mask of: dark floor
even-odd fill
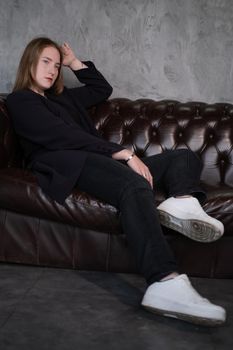
[[[28,266],[0,264],[0,350],[87,350],[116,350],[145,350],[149,349],[168,350],[179,349],[192,350],[233,349],[233,280],[192,279],[192,283],[204,295],[216,303],[224,306],[227,310],[228,316],[227,323],[223,326],[215,328],[199,327],[180,321],[154,315],[140,308],[140,303],[145,287],[144,281],[139,275],[105,273],[97,272],[80,272],[72,270],[32,267]]]

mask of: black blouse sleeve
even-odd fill
[[[75,88],[71,88],[67,89],[67,93],[74,99],[77,99],[86,109],[105,100],[111,95],[112,91],[112,87],[103,76],[95,67],[93,63],[89,61],[83,63],[89,67],[75,71],[73,71],[76,76],[81,83],[85,84],[84,86]]]

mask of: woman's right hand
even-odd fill
[[[127,163],[128,166],[137,173],[145,178],[150,184],[153,189],[153,179],[149,169],[142,161],[140,158],[138,158],[134,153],[134,155]],[[126,149],[119,152],[114,153],[112,156],[113,159],[120,160],[125,160],[129,158],[132,154],[132,151]]]

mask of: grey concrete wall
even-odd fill
[[[233,102],[232,90],[233,82],[233,1],[228,0],[50,0],[0,0],[0,92],[9,92],[12,87],[19,59],[23,49],[29,40],[39,35],[46,35],[60,42],[69,41],[81,59],[91,59],[110,81],[114,88],[113,97],[144,98],[162,99],[167,98],[183,100],[197,100],[209,102],[222,101]],[[72,74],[65,72],[66,84],[75,85]]]

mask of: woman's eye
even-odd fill
[[[50,62],[47,60],[43,60],[44,63],[48,64]]]

